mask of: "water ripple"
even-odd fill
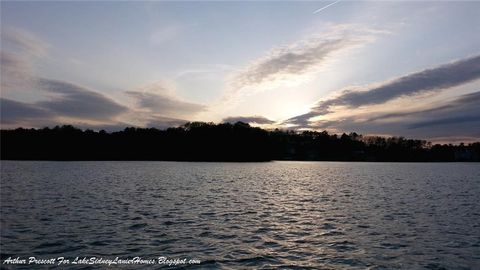
[[[308,162],[230,163],[118,162],[25,162],[1,161],[1,258],[37,256],[90,256],[155,258],[159,256],[200,259],[202,263],[185,269],[480,269],[480,164],[420,164]],[[87,266],[79,269],[97,269]]]

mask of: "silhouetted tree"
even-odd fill
[[[187,161],[257,161],[280,160],[327,160],[350,161],[479,161],[480,153],[480,143],[449,145],[432,144],[423,140],[416,140],[394,137],[363,136],[354,132],[348,134],[344,133],[340,136],[326,132],[283,130],[276,129],[271,131],[261,129],[242,122],[217,124],[200,122],[191,122],[182,126],[161,130],[153,128],[143,128],[127,127],[123,131],[108,133],[103,130],[97,132],[89,129],[83,131],[70,125],[39,129],[29,129],[1,130],[1,159],[26,160],[164,160]]]

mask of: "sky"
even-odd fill
[[[480,137],[480,8],[480,1],[319,1],[299,2],[281,1],[209,2],[69,1],[1,1],[1,128],[38,127],[71,124],[82,128],[120,130],[128,126],[165,128],[180,125],[188,121],[225,122],[242,121],[265,128],[290,128],[302,130],[326,130],[334,133],[355,132],[367,135],[402,136],[440,142],[478,141]]]

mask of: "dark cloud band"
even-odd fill
[[[88,89],[68,82],[48,79],[39,79],[39,86],[44,90],[52,93],[59,94],[59,97],[46,101],[42,101],[37,103],[40,107],[44,108],[61,116],[94,120],[110,120],[122,113],[128,111],[128,108],[115,102],[115,101],[101,94]]]
[[[403,76],[385,83],[379,86],[373,87],[364,91],[344,90],[338,97],[317,103],[317,105],[313,107],[309,113],[294,117],[285,122],[298,125],[304,125],[308,124],[310,118],[330,113],[334,106],[358,107],[368,105],[382,104],[399,97],[408,96],[455,87],[475,80],[480,79],[480,55],[460,60],[433,68]]]

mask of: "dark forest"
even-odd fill
[[[126,128],[122,131],[109,133],[104,131],[82,130],[69,125],[52,128],[1,130],[1,159],[6,160],[149,160],[176,161],[261,161],[284,160],[353,161],[391,161],[412,162],[443,161],[480,161],[480,142],[470,144],[450,145],[432,144],[424,140],[407,139],[400,137],[389,137],[363,136],[356,133],[338,135],[325,132],[282,130],[266,130],[240,122],[234,124],[226,123],[219,124],[198,122],[192,122],[179,127],[162,130],[154,128]]]

